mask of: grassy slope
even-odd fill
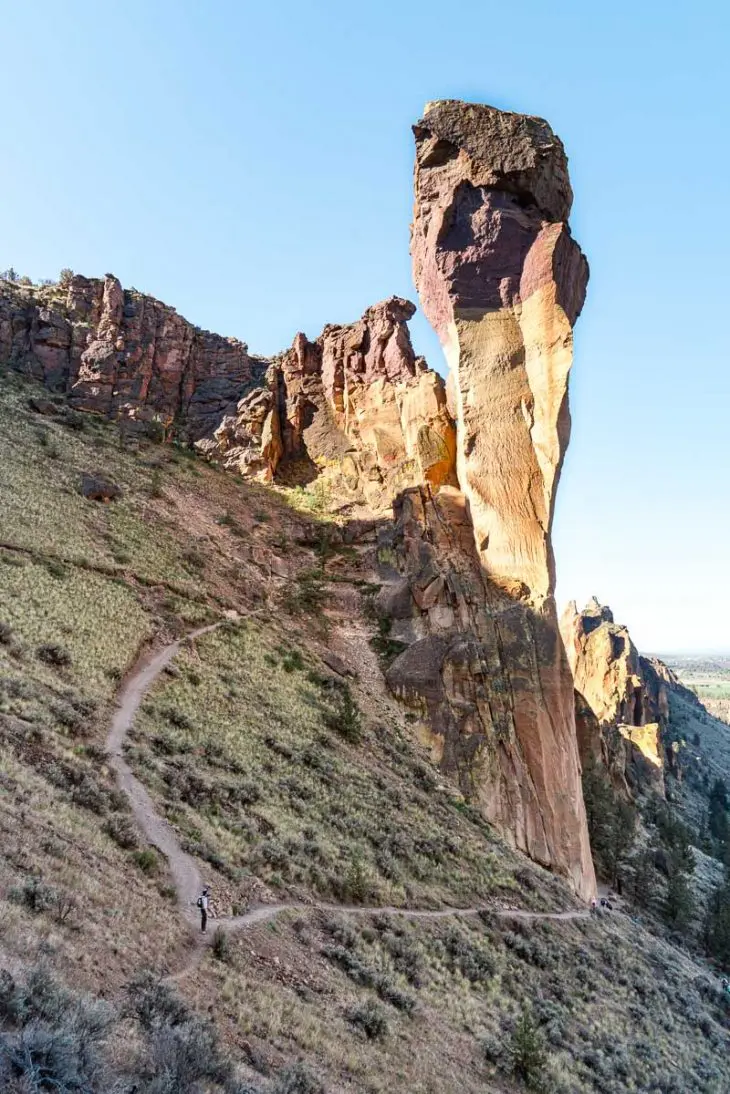
[[[503,847],[429,765],[401,712],[386,695],[358,608],[361,597],[346,577],[368,578],[358,558],[334,553],[326,564],[341,580],[324,582],[312,611],[311,584],[301,577],[322,561],[303,534],[304,522],[277,494],[245,485],[183,456],[154,447],[121,451],[113,426],[42,419],[27,409],[28,388],[12,377],[0,380],[0,621],[8,624],[0,654],[0,953],[11,968],[43,951],[71,982],[112,993],[140,966],[176,967],[184,963],[186,940],[172,905],[163,863],[131,846],[124,808],[104,767],[103,740],[114,691],[144,641],[168,639],[227,609],[261,613],[198,641],[149,694],[130,743],[130,760],[189,847],[206,865],[222,911],[269,894],[430,906],[484,901],[553,909],[570,903],[559,883]],[[202,1012],[209,1011],[252,1075],[271,1074],[303,1056],[331,1090],[454,1092],[507,1089],[491,1062],[525,1000],[531,1001],[551,1046],[558,1087],[562,1091],[725,1090],[729,1084],[727,1018],[690,959],[620,917],[602,921],[534,924],[489,919],[422,924],[291,913],[232,940],[221,961],[211,954],[179,983]],[[351,687],[364,716],[359,744],[338,733],[340,700],[321,657],[329,647],[345,657],[360,675]],[[81,472],[99,469],[123,486],[123,499],[106,507],[85,500],[77,493]],[[76,898],[41,910],[30,879],[40,877],[47,888]],[[37,652],[49,643],[68,652],[69,664],[48,665]],[[377,1006],[388,1030],[369,1039],[361,1025]]]

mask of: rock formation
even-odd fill
[[[176,422],[192,440],[214,429],[224,414],[234,409],[246,387],[258,381],[268,363],[249,355],[246,344],[195,328],[172,308],[134,290],[123,290],[117,278],[91,279],[76,275],[57,285],[29,287],[3,282],[0,294],[0,360],[35,377],[54,390],[67,393],[73,406],[113,418],[125,417],[138,422],[156,422],[166,431]]]
[[[378,563],[384,583],[377,608],[405,649],[387,670],[391,690],[422,713],[422,732],[440,763],[515,845],[568,879],[586,899],[596,891],[582,797],[571,674],[556,619],[551,529],[556,487],[570,430],[567,385],[572,356],[572,327],[583,305],[588,266],[567,225],[572,198],[563,148],[545,121],[460,102],[431,103],[416,127],[416,198],[411,248],[416,283],[427,315],[444,345],[451,373],[448,385],[414,353],[407,325],[415,306],[397,296],[374,305],[354,324],[326,327],[315,342],[298,333],[290,349],[269,362],[250,356],[244,344],[199,331],[156,300],[122,288],[113,276],[97,282],[75,276],[62,286],[0,293],[0,356],[68,394],[78,408],[176,427],[207,457],[258,481],[318,482],[340,509],[348,509],[363,522],[394,510],[394,521],[380,520]]]
[[[455,768],[489,814],[522,850],[569,878],[578,893],[590,897],[595,887],[582,795],[575,727],[572,679],[559,633],[554,598],[554,566],[550,536],[555,492],[569,432],[567,383],[572,354],[572,326],[582,306],[589,271],[566,223],[572,199],[563,147],[544,121],[457,102],[429,103],[416,127],[415,209],[411,243],[415,279],[425,312],[440,337],[449,363],[457,432],[457,473],[461,492],[410,492],[398,507],[394,543],[380,554],[394,566],[383,610],[401,612],[400,633],[411,644],[389,669],[391,687],[427,714],[445,766]]]
[[[625,626],[616,624],[611,610],[594,599],[580,613],[573,601],[566,609],[561,620],[561,629],[574,679],[578,741],[583,763],[598,762],[605,766],[615,786],[626,793],[648,788],[664,796],[664,748],[661,737],[669,719],[669,690],[679,685],[671,670],[660,661],[640,656]]]
[[[286,464],[300,464],[300,470],[326,476],[337,496],[345,500],[363,499],[375,511],[387,508],[398,491],[415,483],[428,482],[434,487],[455,482],[455,426],[447,407],[444,381],[414,353],[406,323],[416,310],[409,301],[393,297],[368,309],[358,322],[344,326],[327,325],[315,343],[298,333],[290,350],[272,362],[263,387],[248,394],[239,404],[235,414],[224,419],[212,441],[202,440],[197,447],[210,457],[221,459],[225,465],[264,481],[271,481],[278,470],[284,474]]]

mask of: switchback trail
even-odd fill
[[[179,651],[182,645],[222,626],[222,621],[198,629],[154,654],[143,655],[126,679],[118,696],[118,707],[112,720],[106,743],[111,765],[120,787],[129,799],[133,815],[149,843],[157,848],[167,859],[174,884],[180,913],[187,924],[198,926],[198,914],[195,903],[202,887],[202,878],[197,863],[181,846],[173,828],[158,812],[148,792],[132,772],[123,755],[124,742],[147,690]],[[387,914],[417,920],[435,920],[457,916],[475,916],[485,911],[503,918],[530,920],[568,920],[588,918],[588,909],[544,913],[492,906],[421,910],[396,907],[337,904],[313,901],[264,904],[254,905],[241,915],[211,921],[229,932],[272,920],[286,911],[325,911],[361,915]],[[186,974],[199,963],[204,951],[204,944],[212,938],[212,930],[204,937],[198,932],[198,943],[188,962],[175,975],[175,979]]]

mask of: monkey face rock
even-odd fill
[[[454,416],[457,422],[457,475],[471,521],[485,592],[521,759],[536,814],[519,825],[516,842],[535,857],[571,878],[576,890],[589,897],[595,887],[582,799],[570,670],[559,634],[553,594],[555,579],[551,532],[556,487],[569,435],[568,376],[572,360],[572,328],[584,301],[589,268],[567,225],[572,196],[563,146],[545,121],[458,101],[431,102],[416,127],[415,207],[411,241],[414,275],[424,310],[440,339],[450,366]],[[506,801],[514,797],[514,788],[501,794]]]

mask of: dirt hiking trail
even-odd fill
[[[145,694],[155,680],[181,649],[182,645],[222,626],[224,620],[197,629],[153,654],[144,654],[129,674],[119,693],[117,709],[112,720],[106,744],[111,766],[115,773],[120,787],[129,800],[134,817],[149,843],[160,851],[167,859],[174,884],[180,913],[187,925],[199,927],[199,914],[195,904],[203,886],[201,872],[195,860],[182,849],[174,829],[158,812],[148,792],[132,772],[123,755],[124,743]],[[590,911],[583,909],[544,913],[490,906],[423,910],[384,906],[347,905],[313,901],[253,905],[241,916],[210,919],[211,928],[219,926],[229,932],[272,920],[286,911],[325,911],[361,915],[388,914],[416,920],[435,920],[457,916],[474,916],[486,911],[504,918],[555,920],[587,919]],[[200,962],[205,944],[209,944],[214,933],[212,929],[205,934],[197,932],[198,945],[190,960],[173,978],[178,979]]]

